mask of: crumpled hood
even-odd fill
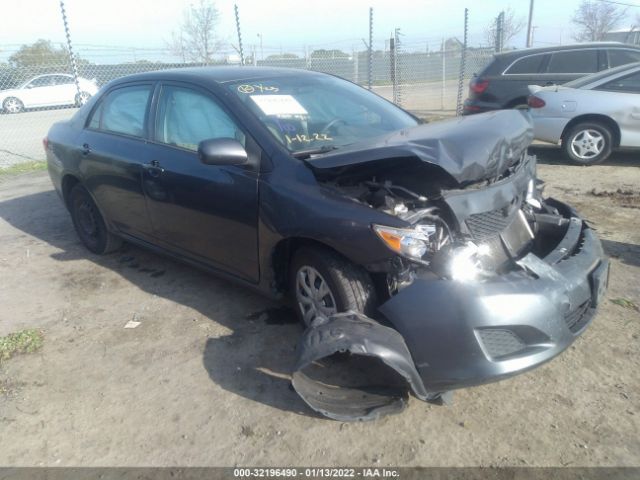
[[[401,130],[382,136],[356,143],[324,155],[308,159],[307,163],[315,170],[327,170],[385,160],[413,157],[440,167],[460,184],[495,178],[499,176],[520,157],[533,140],[533,129],[529,112],[522,110],[504,110],[462,117]]]

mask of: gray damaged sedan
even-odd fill
[[[161,71],[120,78],[107,85],[68,121],[54,124],[44,141],[52,183],[69,210],[79,238],[92,253],[101,254],[116,250],[122,239],[181,260],[277,298],[288,296],[305,328],[292,378],[293,387],[309,406],[327,416],[342,420],[364,420],[399,411],[406,405],[410,393],[424,401],[446,401],[452,390],[503,379],[538,366],[564,351],[587,328],[606,289],[609,265],[595,233],[570,205],[544,196],[536,176],[536,159],[526,151],[534,136],[529,113],[517,110],[496,111],[426,125],[386,100],[349,82],[325,74],[281,69],[218,67]]]
[[[528,101],[534,123],[535,138],[541,140],[561,145],[567,157],[575,163],[583,165],[597,164],[606,160],[614,149],[621,147],[640,147],[640,63],[632,63],[587,76],[565,84],[544,87],[529,85],[530,94]]]

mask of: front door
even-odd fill
[[[258,170],[255,162],[250,166],[224,166],[206,165],[200,162],[197,155],[197,146],[202,140],[217,138],[235,138],[250,151],[254,145],[237,124],[212,95],[195,87],[166,83],[160,90],[153,129],[154,141],[150,146],[143,177],[143,186],[155,235],[164,245],[185,255],[251,281],[258,281],[257,223],[258,213]]]

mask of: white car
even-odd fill
[[[27,81],[16,89],[0,90],[0,106],[3,111],[9,113],[18,113],[26,109],[31,108],[70,105],[81,106],[100,90],[95,80],[89,80],[82,78],[78,78],[79,92],[72,75],[64,74],[47,74],[37,76]]]
[[[537,139],[562,145],[564,152],[573,162],[584,165],[596,164],[605,160],[616,147],[640,147],[640,63],[632,63],[583,77],[563,85],[542,87],[533,85],[529,86],[530,95],[528,101],[534,124],[534,132]]]

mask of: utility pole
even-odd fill
[[[530,0],[529,13],[528,22],[526,47],[529,48],[532,46],[533,41],[532,36],[533,38],[532,23],[534,4],[534,0]]]

